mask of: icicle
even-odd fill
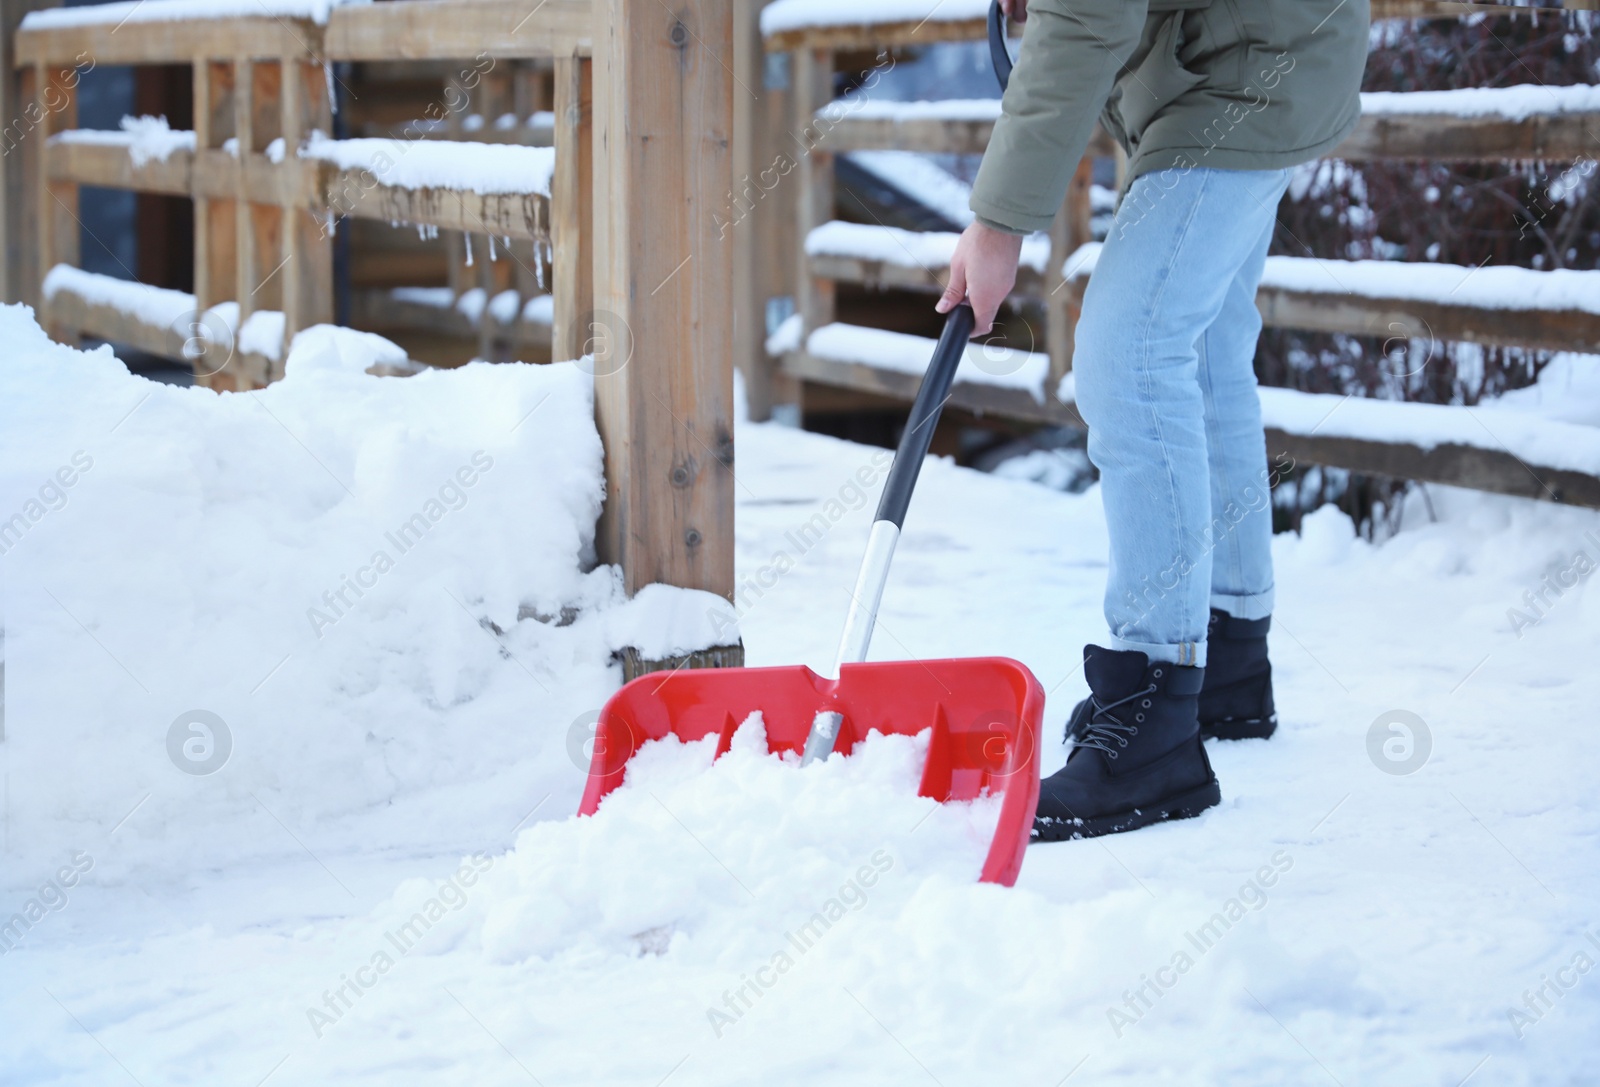
[[[545,280],[545,255],[549,244],[542,240],[537,240],[534,247],[534,267],[537,285],[541,291],[547,291]]]
[[[494,235],[488,235],[489,257],[492,264],[497,260],[496,248],[496,240]]]
[[[336,115],[338,111],[338,100],[335,93],[333,72],[331,62],[324,60],[323,67],[325,78],[327,97],[332,112]]]
[[[331,238],[336,236],[337,218],[331,208],[326,213],[326,230],[327,236]]]
[[[423,224],[417,224],[417,230],[419,237],[419,241],[428,241],[428,236],[427,227]]]
[[[469,232],[464,234],[466,250],[465,253],[465,262],[467,267],[472,267],[474,263],[473,257],[472,236]]]

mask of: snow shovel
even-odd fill
[[[771,752],[802,752],[801,765],[850,750],[870,732],[910,735],[933,730],[918,794],[943,803],[1001,795],[999,821],[981,872],[980,880],[1010,886],[1017,877],[1029,839],[1039,790],[1039,738],[1045,699],[1041,685],[1024,664],[1000,657],[866,663],[865,659],[892,556],[918,474],[975,323],[974,311],[963,303],[950,313],[888,474],[845,625],[833,679],[801,666],[683,670],[645,675],[623,686],[602,709],[580,815],[593,815],[606,795],[623,781],[628,762],[645,742],[673,735],[688,743],[718,734],[717,756],[727,751],[735,731],[753,711],[761,711]]]

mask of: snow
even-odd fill
[[[171,327],[196,312],[196,300],[193,294],[143,284],[83,270],[59,263],[46,276],[42,285],[43,296],[49,301],[65,290],[92,305],[104,306],[126,314],[151,327]]]
[[[933,339],[868,327],[834,323],[814,330],[806,340],[806,351],[816,357],[920,375],[926,371],[936,344]],[[987,343],[975,342],[969,345],[957,369],[956,382],[1022,389],[1042,403],[1044,386],[1049,370],[1049,355]]]
[[[922,204],[938,212],[951,222],[964,227],[973,223],[974,216],[969,206],[971,187],[918,152],[880,150],[849,152],[848,157],[856,165],[895,185]]]
[[[180,151],[192,153],[196,146],[196,135],[191,131],[171,129],[165,117],[144,116],[140,117],[124,116],[120,123],[120,131],[75,129],[64,131],[51,138],[58,142],[122,147],[126,149],[135,168],[144,166],[152,160],[166,162],[174,152]]]
[[[1489,412],[1475,408],[1307,393],[1277,388],[1261,388],[1260,392],[1264,425],[1291,433],[1389,442],[1406,440],[1428,450],[1444,443],[1508,452],[1528,464],[1600,475],[1600,427],[1557,421],[1539,413],[1502,409]]]
[[[117,1083],[474,1084],[1041,1084],[1586,1083],[1600,1038],[1598,962],[1594,716],[1600,602],[1580,571],[1600,557],[1600,513],[1433,487],[1408,499],[1400,534],[1373,546],[1331,507],[1275,541],[1279,604],[1271,635],[1281,726],[1273,740],[1210,746],[1225,802],[1201,817],[1110,839],[1033,847],[1013,890],[971,882],[985,826],[983,806],[934,807],[911,796],[920,740],[890,737],[804,771],[760,754],[752,723],[718,765],[703,745],[654,745],[594,819],[574,820],[594,712],[619,680],[608,627],[624,609],[612,570],[583,561],[602,491],[587,377],[575,366],[474,365],[402,379],[366,377],[383,341],[322,327],[295,339],[284,382],[254,395],[158,386],[130,376],[108,352],[50,345],[17,306],[0,313],[0,526],[15,512],[28,527],[5,540],[6,791],[0,912],[38,918],[0,959],[0,1061],[7,1087]],[[1077,647],[1100,636],[1107,539],[1097,490],[1076,497],[932,460],[925,464],[881,609],[874,659],[1008,654],[1039,674],[1052,731],[1083,693]],[[738,424],[737,612],[750,664],[829,663],[887,466],[886,452],[776,425]],[[318,639],[304,612],[359,571],[394,528],[436,498],[446,512]],[[165,745],[174,718],[200,708],[231,728],[232,755],[215,774],[180,773]],[[1397,775],[1375,728],[1395,709],[1420,716],[1421,768]],[[1053,731],[1042,754],[1048,774],[1064,757]],[[440,497],[469,468],[464,505]]]
[[[280,311],[256,311],[246,318],[238,336],[238,347],[242,352],[262,355],[275,361],[282,359],[286,327],[286,316]]]
[[[824,119],[885,120],[898,123],[919,120],[962,121],[995,121],[1001,116],[1001,102],[999,98],[896,101],[869,98],[859,95],[835,100],[819,110],[817,116]]]
[[[805,240],[806,253],[882,262],[904,267],[947,270],[960,235],[952,232],[919,232],[884,226],[831,221],[813,229]],[[1048,236],[1040,234],[1024,239],[1020,255],[1020,264],[1042,273],[1048,264],[1050,245]]]
[[[552,325],[554,318],[554,301],[552,295],[546,294],[533,296],[524,304],[521,315],[522,320],[545,325]]]
[[[1540,115],[1587,112],[1600,112],[1600,86],[1583,84],[1563,86],[1550,86],[1542,84],[1524,84],[1495,88],[1471,88],[1437,91],[1403,92],[1366,92],[1361,95],[1363,113],[1372,115],[1422,113],[1475,118],[1495,117],[1513,121],[1522,121]]]
[[[440,287],[400,287],[391,289],[390,294],[395,301],[444,309],[450,309],[455,305],[456,295],[449,286]]]
[[[33,11],[25,16],[22,23],[23,29],[43,29],[110,24],[118,26],[132,22],[158,22],[247,17],[302,18],[325,25],[334,7],[371,2],[368,0],[128,0],[123,2]]]
[[[1548,311],[1571,310],[1600,314],[1600,271],[1566,269],[1543,271],[1511,266],[1472,267],[1433,263],[1365,260],[1351,261],[1277,256],[1268,257],[1262,280],[1263,288],[1448,304],[1481,309],[1506,309]],[[1092,275],[1102,243],[1087,243],[1069,257],[1065,265],[1066,276]]]
[[[865,26],[896,22],[961,21],[985,18],[989,5],[988,0],[776,0],[761,11],[760,26],[763,36],[810,27],[850,25]]]
[[[487,307],[489,313],[498,324],[507,325],[517,321],[521,307],[521,294],[512,288],[498,293],[488,302]]]
[[[549,197],[554,167],[554,148],[456,141],[368,138],[333,140],[317,132],[300,153],[301,157],[329,162],[343,170],[366,170],[384,184],[411,190],[438,188],[486,194],[537,194]]]

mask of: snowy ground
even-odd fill
[[[1281,593],[1273,645],[1283,726],[1273,741],[1213,747],[1225,803],[1202,818],[1105,840],[1033,847],[1014,890],[972,884],[990,811],[934,808],[912,796],[917,748],[895,738],[806,774],[741,748],[709,770],[704,748],[662,748],[596,819],[575,821],[586,725],[618,677],[607,656],[644,622],[605,572],[580,569],[599,492],[586,389],[570,368],[480,367],[407,379],[372,379],[327,342],[294,353],[287,381],[256,397],[157,387],[127,376],[112,359],[49,348],[16,309],[0,311],[0,523],[20,511],[29,525],[0,559],[6,628],[5,807],[0,918],[34,916],[0,956],[0,1083],[11,1084],[1000,1084],[1590,1084],[1600,1043],[1600,806],[1594,792],[1600,603],[1585,580],[1600,558],[1600,514],[1434,489],[1435,524],[1418,502],[1397,538],[1370,547],[1331,509],[1276,543]],[[883,609],[875,657],[1012,654],[1040,675],[1056,723],[1082,693],[1079,647],[1098,635],[1106,540],[1096,492],[1074,497],[933,462],[925,470]],[[886,462],[879,451],[777,427],[741,425],[738,438],[740,611],[751,664],[828,661]],[[230,743],[212,742],[172,724],[201,708],[226,721]],[[432,527],[403,553],[384,536],[421,511]],[[346,577],[376,584],[330,614]],[[1382,721],[1410,713],[1409,742]]]

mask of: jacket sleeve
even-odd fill
[[[1003,99],[1002,109],[975,182],[969,206],[978,217],[1021,231],[1048,230],[1064,198],[1118,73],[1138,46],[1150,0],[1032,0],[1020,56]]]

